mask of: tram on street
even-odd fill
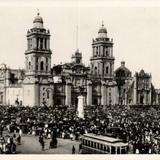
[[[80,149],[82,154],[127,154],[128,152],[128,143],[124,143],[123,141],[119,139],[106,136],[92,134],[90,133],[86,134],[84,134],[81,138]]]

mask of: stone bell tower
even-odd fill
[[[91,65],[91,73],[92,75],[106,79],[112,79],[114,74],[114,65],[113,48],[113,40],[109,38],[108,39],[107,33],[107,29],[105,28],[103,22],[102,25],[99,30],[98,33],[98,37],[95,39],[93,39],[92,46],[92,51],[93,49],[92,56],[90,59]]]
[[[36,76],[40,75],[47,76],[50,74],[51,64],[51,55],[52,53],[50,49],[50,32],[43,27],[43,20],[39,13],[39,11],[33,22],[33,28],[29,29],[27,33],[27,49],[25,52],[25,61],[26,75],[30,76],[32,75],[36,75]]]
[[[43,18],[41,17],[39,11],[34,19],[32,28],[28,30],[27,35],[27,49],[25,52],[25,70],[26,70],[24,82],[23,88],[24,87],[23,91],[24,99],[24,105],[29,105],[31,106],[40,105],[43,103],[41,99],[45,102],[47,101],[45,96],[48,95],[47,97],[49,97],[50,96],[46,93],[48,89],[49,90],[53,92],[51,85],[47,89],[47,85],[50,85],[52,80],[51,77],[51,55],[52,53],[50,49],[50,31],[44,28],[43,23]],[[42,89],[43,93],[41,91]],[[46,87],[43,86],[45,85]]]

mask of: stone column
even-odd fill
[[[43,49],[45,49],[45,39],[43,37]]]
[[[91,80],[87,80],[87,105],[92,105],[92,84]]]
[[[37,49],[37,39],[35,38],[32,40],[34,41],[33,44],[33,48],[36,49]]]
[[[111,56],[113,56],[113,47],[111,47]]]
[[[103,56],[103,46],[100,46],[100,55]]]
[[[50,48],[49,39],[47,39],[47,49],[49,49]]]
[[[107,98],[106,93],[106,84],[103,80],[101,83],[101,105],[106,105],[106,96]]]
[[[93,52],[93,56],[95,56],[95,48],[94,46],[92,50]]]
[[[71,83],[70,79],[68,79],[66,80],[65,91],[65,97],[66,95],[65,101],[65,105],[69,106],[70,104],[71,106]]]

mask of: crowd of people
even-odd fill
[[[159,143],[156,139],[160,133],[160,108],[157,106],[117,106],[90,106],[86,107],[84,114],[84,119],[79,118],[76,113],[76,108],[71,109],[66,106],[60,106],[49,107],[45,106],[41,107],[35,107],[13,106],[0,106],[0,137],[3,137],[3,131],[6,130],[10,133],[18,133],[31,134],[39,137],[39,142],[42,147],[42,151],[44,148],[44,138],[51,138],[50,145],[51,148],[57,147],[58,142],[57,138],[69,138],[72,140],[79,140],[80,136],[86,133],[92,133],[109,136],[121,139],[125,142],[129,143],[129,149],[130,153],[151,153],[158,154],[160,149],[159,148]]]

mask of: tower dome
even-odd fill
[[[107,38],[107,30],[104,26],[103,22],[102,21],[102,25],[98,32],[98,38]]]
[[[35,17],[33,22],[34,24],[34,28],[43,28],[43,18],[41,17],[39,12],[37,12],[37,16]]]

